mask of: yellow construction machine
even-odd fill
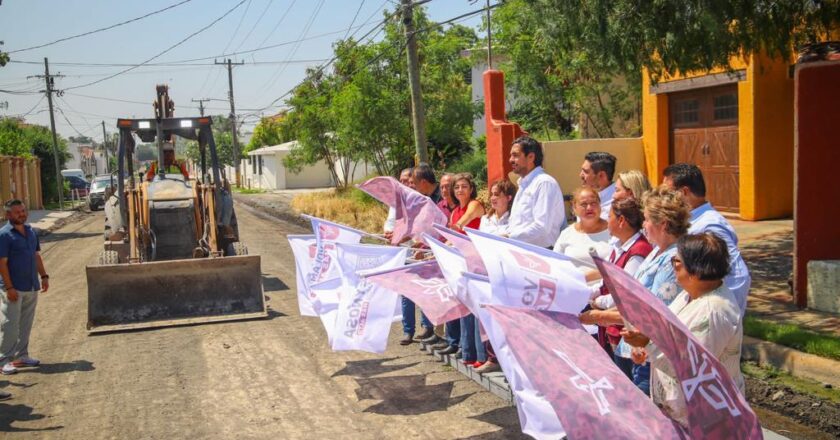
[[[154,119],[118,119],[119,139],[116,188],[106,201],[106,242],[96,264],[86,267],[88,288],[88,329],[91,333],[267,317],[261,278],[260,256],[248,255],[246,246],[240,241],[230,188],[221,168],[209,117],[175,118],[166,86],[158,86]],[[195,178],[190,180],[180,173],[166,175],[167,167],[159,166],[151,182],[137,175],[134,168],[135,136],[144,142],[155,142],[158,148],[158,164],[164,164],[164,148],[178,137],[198,142],[200,157]]]

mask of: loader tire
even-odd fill
[[[234,242],[229,245],[230,246],[229,251],[229,255],[236,256],[241,256],[248,255],[248,248],[244,243],[240,242]]]
[[[98,257],[98,261],[99,265],[112,265],[119,264],[119,255],[117,251],[105,250],[106,251],[101,251]]]

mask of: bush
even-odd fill
[[[484,188],[487,184],[487,167],[486,144],[486,137],[482,136],[473,140],[472,151],[466,154],[462,155],[460,159],[447,165],[445,171],[454,173],[463,172],[468,172],[473,175],[479,188]]]

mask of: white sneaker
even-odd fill
[[[14,374],[18,372],[17,368],[10,362],[4,365],[0,371],[3,375],[10,375]]]

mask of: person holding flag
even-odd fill
[[[724,280],[730,269],[730,258],[727,243],[713,232],[682,236],[677,243],[677,251],[671,260],[678,282],[684,289],[669,307],[699,341],[718,359],[743,396],[745,384],[740,365],[743,330],[739,304],[731,290],[725,285]],[[663,353],[654,345],[649,343],[649,338],[634,329],[624,329],[621,334],[628,343],[637,347],[647,347],[647,352],[652,364],[651,395],[654,402],[663,409],[664,413],[684,426],[688,426],[686,400],[681,383],[677,378],[672,366]]]

